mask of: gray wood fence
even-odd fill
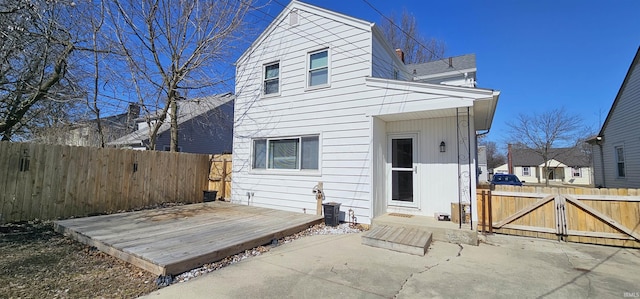
[[[0,142],[0,223],[22,221],[37,219],[60,219],[129,210],[166,202],[194,203],[203,201],[203,190],[208,190],[208,180],[210,169],[210,155],[206,155],[155,151],[142,151],[25,143]]]

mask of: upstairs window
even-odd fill
[[[625,174],[625,165],[624,154],[624,150],[622,146],[617,146],[619,147],[615,147],[615,151],[617,166],[617,176],[623,179],[626,175]]]
[[[263,94],[266,95],[279,94],[279,62],[274,63],[268,64],[264,66],[264,81]]]
[[[327,49],[319,51],[310,53],[309,56],[308,79],[308,87],[328,85],[328,50]]]

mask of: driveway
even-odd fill
[[[403,298],[601,298],[640,297],[640,279],[637,272],[640,267],[640,250],[559,242],[555,241],[498,235],[490,236],[480,246],[460,245],[441,242],[433,242],[426,256],[416,256],[360,245],[361,234],[310,236],[280,246],[260,256],[249,259],[184,283],[175,284],[149,294],[146,298]]]

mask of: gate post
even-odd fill
[[[554,199],[556,211],[555,215],[556,223],[556,233],[559,241],[566,241],[567,234],[566,207],[566,201],[564,197],[557,193]]]

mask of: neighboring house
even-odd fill
[[[71,124],[62,128],[54,128],[45,132],[36,139],[40,142],[77,146],[90,146],[97,147],[101,146],[100,135],[98,131],[98,119],[92,119]],[[99,121],[105,144],[132,132],[135,131],[136,125],[135,120],[139,117],[140,111],[140,106],[135,103],[129,103],[127,112],[105,117],[101,117]]]
[[[359,223],[370,223],[372,218],[390,212],[433,216],[435,212],[451,212],[451,202],[470,202],[475,211],[477,166],[476,159],[476,131],[490,130],[499,95],[498,91],[461,86],[450,86],[446,79],[437,79],[437,84],[412,81],[423,77],[422,67],[403,64],[401,53],[390,47],[376,24],[293,0],[275,19],[236,62],[236,93],[233,162],[233,202],[313,214],[316,209],[315,186],[322,182],[325,202],[339,202],[343,214],[352,209]],[[464,71],[446,59],[431,64],[443,63],[447,72],[465,77]]]
[[[507,163],[500,165],[496,167],[492,170],[492,174],[508,174],[509,172],[509,168]]]
[[[443,61],[441,60],[407,66],[407,69],[410,70],[413,76],[413,81],[425,83],[441,84],[459,86],[472,87],[476,87],[476,65],[475,54],[467,54],[460,56],[452,57],[448,58]]]
[[[189,100],[178,100],[178,150],[182,152],[207,154],[230,153],[232,148],[234,97],[231,93],[217,95]],[[158,114],[154,113],[150,118],[138,118],[136,131],[109,143],[109,145],[124,148],[129,148],[143,150],[149,149],[149,125],[158,122]],[[170,117],[167,113],[167,117],[157,132],[156,149],[166,151],[170,150]]]
[[[477,158],[478,170],[478,183],[487,183],[489,180],[489,174],[487,161],[486,150],[486,146],[478,146]]]
[[[620,88],[604,123],[597,136],[586,141],[592,145],[594,176],[594,183],[596,187],[617,188],[640,188],[640,116],[640,68],[640,47],[639,47]]]
[[[549,156],[547,176],[549,182],[556,182],[565,184],[582,185],[592,185],[592,173],[589,154],[583,152],[578,148],[554,148],[549,150]],[[511,164],[511,174],[515,174],[522,181],[530,183],[545,183],[545,162],[541,155],[530,149],[519,149],[509,147],[509,151],[508,158]]]

